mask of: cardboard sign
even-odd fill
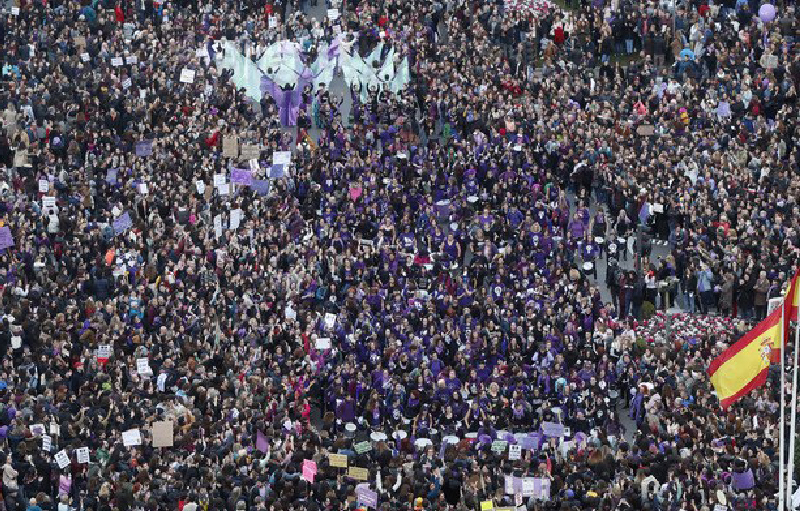
[[[348,472],[348,476],[354,479],[364,481],[368,480],[369,476],[369,471],[365,468],[353,467],[349,467]]]
[[[654,125],[650,124],[642,124],[636,128],[636,133],[641,136],[653,136],[655,133],[655,129]]]
[[[141,433],[138,428],[134,428],[126,431],[122,433],[123,445],[127,447],[135,446],[139,446],[142,444]]]
[[[46,197],[42,197],[42,204],[43,208],[51,208],[56,206],[56,199],[55,197],[45,196]]]
[[[522,447],[519,445],[509,445],[509,450],[508,459],[511,460],[519,460],[521,459],[521,455]]]
[[[337,468],[347,468],[348,464],[348,460],[346,455],[338,454],[329,454],[328,457],[330,466]]]
[[[356,497],[358,502],[368,507],[375,508],[377,507],[378,496],[376,492],[371,490],[366,487],[359,487],[356,491]]]
[[[193,70],[184,68],[181,72],[180,77],[180,82],[183,83],[190,84],[194,82],[196,72]]]
[[[260,157],[261,149],[259,144],[242,144],[240,154],[241,159],[246,160],[256,159],[256,160]]]
[[[77,462],[81,464],[88,464],[90,461],[90,455],[88,447],[82,447],[76,450]]]
[[[64,469],[69,465],[70,461],[69,457],[64,449],[56,453],[54,457],[60,469]]]
[[[354,449],[357,454],[362,454],[368,452],[372,450],[372,446],[371,442],[367,441],[363,441],[354,445]]]
[[[224,174],[214,174],[213,177],[213,183],[214,187],[218,187],[223,185],[227,182]]]
[[[328,18],[332,21],[334,21],[339,18],[339,13],[338,9],[329,9],[328,8],[327,13]]]
[[[222,147],[222,151],[223,157],[233,158],[237,158],[239,154],[239,150],[238,139],[235,135],[227,135],[223,137]]]
[[[524,497],[532,497],[534,493],[534,478],[530,477],[523,477],[522,480],[522,488],[521,495]]]
[[[171,447],[174,445],[173,430],[173,421],[168,420],[166,421],[154,421],[152,427],[152,432],[153,438],[152,443],[153,447]]]

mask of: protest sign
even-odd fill
[[[131,55],[126,57],[126,64],[130,65],[132,64],[136,64],[138,63],[138,59],[136,55]]]
[[[359,503],[364,505],[368,507],[375,508],[377,507],[378,496],[376,492],[371,490],[367,487],[361,487],[356,490],[356,496]]]
[[[517,460],[521,459],[521,455],[522,447],[519,445],[509,445],[509,452],[508,459],[511,460]]]
[[[264,433],[260,430],[258,430],[256,440],[256,449],[266,454],[269,450],[269,446],[268,441]]]
[[[331,347],[331,343],[330,338],[318,338],[315,344],[315,348],[319,350],[330,349]]]
[[[273,151],[272,164],[275,165],[287,165],[291,163],[291,151]]]
[[[190,84],[194,82],[195,76],[196,71],[189,69],[185,68],[181,70],[180,78],[180,82],[183,83]]]
[[[354,449],[357,454],[362,454],[368,452],[372,450],[372,445],[370,441],[364,441],[354,445]]]
[[[90,453],[88,447],[82,447],[76,450],[77,462],[81,464],[88,464],[90,461]]]
[[[164,421],[159,421],[153,422],[152,431],[153,438],[152,443],[153,447],[172,447],[174,442],[173,433],[173,421],[169,420]]]
[[[149,358],[140,358],[136,360],[137,370],[138,375],[152,375],[153,372],[149,365]]]
[[[51,208],[56,206],[56,197],[46,196],[42,198],[42,204],[43,208]]]
[[[339,10],[335,8],[333,8],[327,10],[327,15],[330,20],[333,21],[337,20],[339,17]]]
[[[231,169],[230,180],[232,183],[245,186],[251,186],[253,179],[252,171],[247,169],[238,168]]]
[[[116,185],[117,183],[117,177],[118,169],[107,169],[106,176],[106,182],[112,185]]]
[[[302,478],[309,482],[313,482],[317,471],[317,466],[315,462],[311,460],[305,459],[303,463],[302,472]]]
[[[284,164],[273,164],[270,169],[269,173],[269,177],[275,179],[279,179],[284,177],[285,173]]]
[[[348,460],[346,455],[336,454],[328,454],[329,461],[330,467],[341,468],[347,468],[348,464]]]
[[[494,510],[493,503],[490,499],[490,501],[482,501],[480,504],[480,510],[483,511],[490,511]]]
[[[239,149],[238,138],[234,135],[225,135],[223,138],[222,147],[222,151],[223,157],[234,158],[238,158]]]
[[[324,317],[324,325],[326,330],[330,330],[334,327],[336,320],[336,315],[332,313],[326,313]]]
[[[45,433],[45,428],[43,424],[34,424],[30,426],[31,433],[36,437],[37,437]]]
[[[491,446],[491,450],[496,453],[501,454],[505,452],[507,448],[508,444],[508,442],[503,440],[496,440],[494,441],[493,441]]]
[[[99,345],[97,351],[97,359],[107,359],[111,357],[113,349],[111,345]]]
[[[354,479],[364,481],[368,480],[369,475],[369,471],[365,468],[355,467],[349,467],[348,472],[348,476]]]
[[[521,495],[524,497],[532,497],[534,494],[534,477],[523,477],[522,480],[522,486]]]
[[[47,435],[42,435],[42,450],[49,452],[51,450],[52,446],[52,440],[51,436]]]
[[[118,67],[123,65],[124,64],[123,59],[122,57],[114,57],[111,59],[111,63],[114,67]]]
[[[56,453],[54,457],[60,469],[64,469],[69,465],[70,461],[68,456],[65,450],[62,450]]]
[[[14,239],[9,227],[5,226],[0,229],[0,249],[4,249],[9,247],[14,246]]]
[[[38,189],[39,193],[45,193],[49,192],[50,187],[50,183],[48,179],[39,179],[38,182]]]
[[[214,174],[213,177],[213,183],[214,187],[218,187],[223,185],[227,182],[224,174]]]
[[[228,183],[221,185],[218,187],[218,191],[219,195],[230,195],[230,185],[231,184]]]
[[[141,433],[138,428],[135,428],[122,432],[123,445],[127,447],[135,446],[139,446],[142,444]]]
[[[140,141],[136,143],[135,149],[135,153],[137,157],[147,157],[152,155],[152,140],[143,140],[145,141]]]
[[[546,421],[541,424],[543,434],[551,438],[559,438],[564,436],[564,426],[561,424]]]
[[[242,217],[242,209],[235,209],[230,211],[230,222],[229,226],[231,230],[237,230],[240,225]]]
[[[243,143],[241,147],[240,156],[241,159],[244,160],[258,159],[260,156],[261,149],[259,144],[245,144]]]

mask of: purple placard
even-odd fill
[[[253,182],[253,178],[251,170],[236,168],[232,168],[231,171],[230,178],[232,183],[245,186],[251,186]]]
[[[253,180],[251,185],[250,185],[253,190],[258,194],[264,196],[268,194],[270,188],[270,184],[269,180]]]
[[[541,426],[543,434],[548,437],[553,438],[559,438],[564,436],[564,425],[552,422],[543,422]]]
[[[146,157],[152,155],[152,140],[141,141],[136,143],[136,156],[141,157]]]
[[[269,177],[275,179],[284,177],[285,172],[284,171],[284,164],[273,164],[270,169]]]
[[[367,488],[362,487],[357,489],[356,494],[358,502],[365,505],[369,507],[376,508],[377,506],[377,493]]]
[[[518,441],[520,446],[524,449],[533,451],[534,450],[538,450],[539,444],[539,439],[537,435],[537,437],[529,436],[521,437]]]
[[[5,249],[9,247],[14,246],[14,239],[9,227],[5,226],[0,229],[0,249]]]
[[[118,169],[114,168],[115,169],[107,169],[106,179],[105,177],[106,182],[112,185],[116,185],[117,183],[117,175]]]
[[[533,498],[544,500],[550,500],[550,491],[551,481],[546,478],[534,478],[534,489]]]
[[[113,227],[114,227],[115,235],[118,235],[126,231],[132,227],[132,222],[128,212],[124,212],[121,216],[114,220]]]

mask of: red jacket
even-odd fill
[[[124,13],[121,7],[122,6],[117,5],[115,8],[115,16],[116,22],[120,24],[124,23]]]

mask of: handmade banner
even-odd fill
[[[239,185],[248,186],[252,185],[253,181],[253,175],[251,170],[240,168],[232,168],[230,175],[230,181],[235,184]]]

